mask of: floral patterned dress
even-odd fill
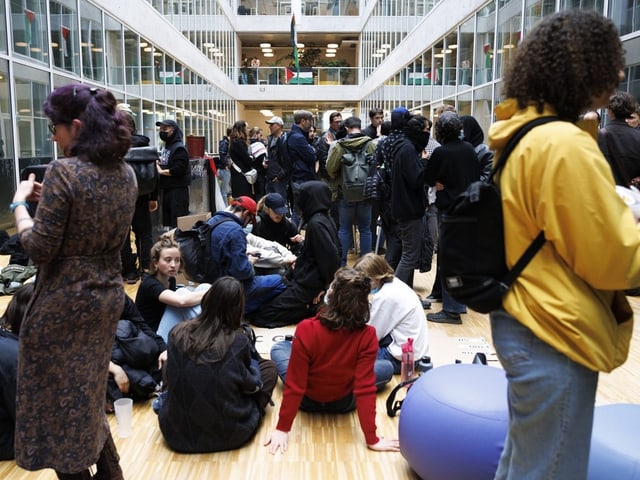
[[[124,162],[114,167],[103,167],[75,158],[55,160],[47,169],[33,227],[22,232],[20,239],[27,253],[38,267],[34,296],[25,315],[20,334],[17,394],[16,429],[16,461],[22,467],[29,470],[49,468],[66,473],[80,472],[96,462],[109,433],[104,408],[107,374],[113,339],[124,299],[121,271],[120,251],[133,216],[137,194],[135,174]]]

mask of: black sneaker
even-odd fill
[[[126,273],[125,279],[126,283],[131,285],[136,284],[139,278],[139,275],[135,272],[131,272],[127,274]]]
[[[425,298],[432,303],[441,303],[442,301],[442,297],[440,296],[432,294]]]
[[[427,299],[421,299],[421,302],[423,309],[430,309],[431,307],[431,302]]]
[[[460,314],[456,313],[447,312],[443,310],[439,311],[441,312],[427,314],[427,320],[436,323],[456,324],[457,325],[462,324],[462,322]]]

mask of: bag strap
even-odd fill
[[[519,142],[529,131],[538,126],[550,122],[559,120],[558,116],[547,116],[540,117],[526,124],[522,127],[511,137],[493,168],[488,181],[493,183],[493,179],[504,167],[509,157],[516,146]],[[501,288],[503,292],[507,291],[528,264],[546,242],[544,231],[540,231],[539,233],[520,257],[516,263],[507,273],[500,283]]]

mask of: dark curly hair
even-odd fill
[[[331,330],[337,330],[341,329],[352,330],[362,329],[369,322],[370,314],[368,297],[371,287],[371,279],[352,267],[342,267],[335,273],[334,280],[330,288],[328,305],[319,315],[319,319],[322,325]]]
[[[70,126],[74,120],[81,120],[81,125],[75,137],[65,149],[64,155],[68,157],[76,156],[81,159],[99,165],[113,165],[121,162],[130,146],[131,131],[125,113],[118,109],[116,100],[112,93],[106,90],[82,84],[70,84],[55,89],[48,97],[43,106],[44,112],[54,125],[60,124]]]
[[[463,123],[456,113],[452,111],[446,111],[440,115],[436,123],[437,139],[440,143],[445,144],[460,138],[461,133],[463,129]]]
[[[537,105],[538,112],[542,113],[544,103],[552,104],[560,118],[573,122],[577,120],[580,114],[591,106],[596,98],[615,89],[619,81],[619,74],[624,66],[624,53],[617,29],[612,21],[593,11],[579,10],[566,10],[546,17],[526,36],[503,76],[505,96],[517,99],[520,109],[532,104]]]

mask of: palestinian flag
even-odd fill
[[[291,68],[287,67],[285,69],[285,79],[287,84],[313,84],[313,74],[312,67],[300,67],[298,73]]]
[[[33,31],[35,26],[36,15],[34,11],[24,8],[25,20],[25,42],[30,45],[32,42],[33,35]]]
[[[70,28],[67,27],[63,25],[61,25],[62,47],[63,52],[65,57],[69,57],[70,55]]]
[[[299,59],[297,47],[297,34],[296,29],[295,14],[293,14],[291,21],[291,45],[293,49],[293,53],[294,63],[295,69],[299,76],[300,72]]]

